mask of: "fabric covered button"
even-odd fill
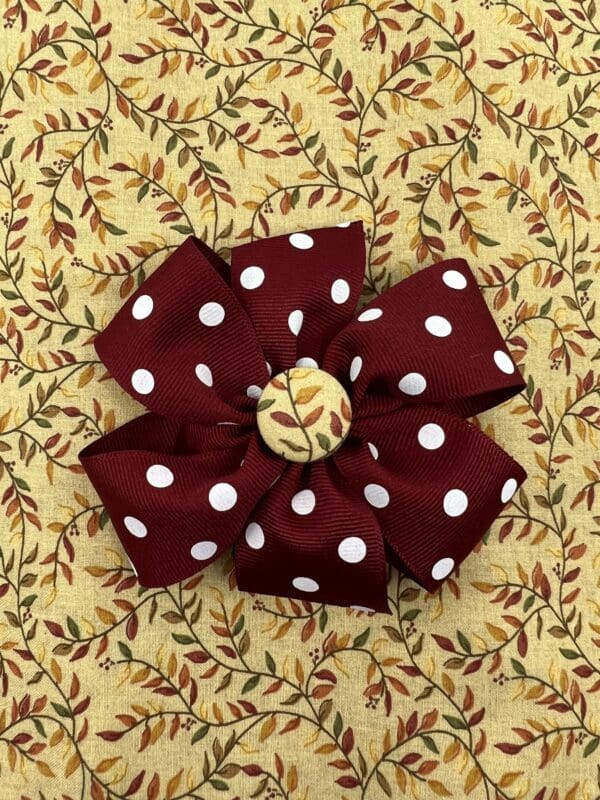
[[[301,463],[317,461],[330,455],[339,448],[349,432],[352,414],[349,397],[341,384],[332,376],[323,370],[307,367],[296,367],[284,371],[270,380],[262,392],[257,405],[257,422],[259,431],[264,441],[271,450],[287,460]]]

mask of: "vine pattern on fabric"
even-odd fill
[[[146,2],[14,0],[5,6],[0,34],[0,538],[0,763],[8,799],[58,795],[93,800],[234,797],[301,798],[455,797],[568,800],[598,796],[600,649],[599,371],[598,285],[600,20],[594,1],[526,0],[270,3],[266,0],[150,0]],[[497,417],[483,414],[476,422],[527,467],[530,477],[459,573],[432,597],[392,570],[388,589],[394,617],[238,594],[228,558],[205,574],[165,589],[142,590],[75,456],[85,443],[139,413],[95,360],[91,343],[123,301],[192,232],[227,257],[229,246],[251,239],[360,217],[368,234],[365,300],[433,260],[466,256],[528,385]]]

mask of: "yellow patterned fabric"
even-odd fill
[[[4,800],[156,800],[232,798],[445,798],[592,800],[600,795],[600,522],[598,273],[600,245],[599,139],[600,19],[594,0],[308,0],[4,0],[0,44],[0,794]],[[477,549],[434,596],[390,570],[391,616],[238,593],[229,557],[181,585],[143,591],[76,456],[86,443],[141,413],[99,363],[91,342],[127,297],[192,231],[225,256],[236,242],[360,218],[368,235],[364,299],[437,259],[466,256],[527,383],[527,391],[476,421],[528,469],[529,478]]]

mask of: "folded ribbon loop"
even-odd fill
[[[383,414],[403,404],[439,404],[464,416],[472,416],[498,404],[511,397],[523,387],[523,380],[507,352],[505,343],[482,297],[474,277],[463,259],[455,259],[433,265],[408,277],[378,297],[335,337],[327,351],[323,369],[336,374],[345,374],[353,378],[353,402],[356,408],[361,403],[360,415]]]
[[[233,546],[237,581],[242,590],[387,611],[385,555],[430,592],[465,558],[526,476],[520,465],[464,418],[493,406],[521,391],[523,382],[464,259],[440,262],[407,278],[356,312],[363,279],[365,244],[360,222],[257,241],[232,248],[232,268],[195,237],[189,237],[143,284],[96,339],[97,352],[121,386],[152,411],[90,444],[79,456],[106,507],[143,586],[164,586],[191,576]],[[272,426],[268,448],[256,426],[258,416]],[[337,396],[324,386],[331,375],[346,389]],[[310,446],[310,459],[286,457],[303,449]]]
[[[152,411],[181,420],[212,424],[231,422],[248,425],[253,423],[253,400],[247,396],[247,387],[267,383],[268,374],[263,355],[250,321],[222,276],[229,268],[214,252],[208,259],[206,245],[190,236],[144,283],[117,313],[108,326],[95,340],[96,350],[112,375],[126,391]]]
[[[208,427],[180,422],[153,414],[147,414],[124,425],[85,448],[81,455],[81,461],[105,505],[143,586],[166,586],[190,576],[220,556],[234,544],[255,504],[282,471],[283,463],[260,446],[256,432],[245,432],[237,426],[220,426]]]

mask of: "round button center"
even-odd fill
[[[316,368],[295,367],[284,371],[271,379],[262,392],[257,405],[257,423],[261,436],[270,449],[287,460],[298,462],[312,462],[325,458],[337,450],[348,434],[352,416],[350,401],[347,393],[341,384],[327,372]]]

